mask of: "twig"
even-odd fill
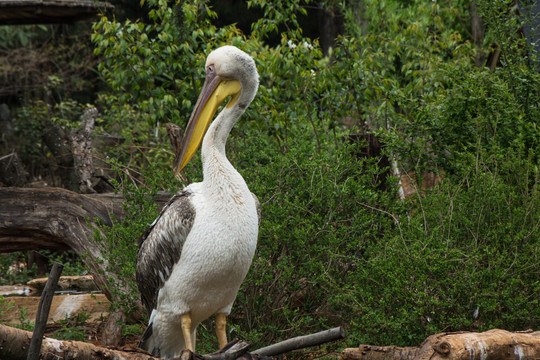
[[[335,328],[308,335],[301,336],[290,339],[265,347],[253,351],[252,354],[271,356],[273,356],[289,352],[295,350],[307,347],[318,345],[329,342],[345,338],[345,330],[341,327],[337,327]]]

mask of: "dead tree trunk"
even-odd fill
[[[40,359],[47,360],[51,359],[78,360],[95,360],[99,359],[122,360],[156,360],[158,359],[142,352],[132,352],[113,350],[96,346],[92,344],[78,341],[65,341],[48,338],[44,338],[42,342],[40,354]],[[32,336],[31,332],[17,329],[0,324],[0,358],[4,360],[26,360],[26,353]]]
[[[418,360],[422,359],[439,360],[464,360],[487,359],[540,359],[540,331],[510,332],[498,329],[494,329],[481,333],[463,332],[435,334],[429,337],[418,347],[408,347],[404,348],[392,346],[380,346],[362,345],[358,348],[349,348],[344,350],[342,354],[342,360]]]
[[[93,154],[93,141],[95,122],[99,113],[96,108],[91,107],[86,109],[81,118],[81,124],[80,129],[72,130],[71,135],[71,147],[72,147],[75,171],[77,175],[78,183],[78,192],[83,193],[95,193],[93,179],[94,177]]]
[[[482,48],[483,43],[484,39],[485,28],[481,17],[478,12],[478,7],[475,2],[471,2],[470,7],[471,26],[472,32],[473,43],[477,50],[475,61],[475,65],[478,67],[482,67],[485,65],[486,57],[485,51]]]
[[[75,171],[73,171],[74,167],[74,161],[71,148],[71,140],[68,133],[67,133],[58,125],[52,126],[42,133],[41,137],[43,142],[49,149],[53,155],[58,168],[57,172],[60,178],[63,187],[72,191],[78,191],[78,182]]]
[[[81,124],[78,129],[73,129],[69,132],[57,125],[52,126],[42,133],[42,139],[44,143],[51,151],[58,167],[57,171],[63,187],[76,192],[83,193],[91,193],[102,192],[95,188],[98,186],[112,192],[112,188],[105,179],[104,172],[95,168],[94,163],[94,146],[93,146],[95,122],[99,113],[96,108],[88,107],[80,117]]]
[[[0,252],[7,252],[46,249],[53,249],[62,250],[73,249],[81,258],[93,276],[97,286],[102,290],[109,299],[113,300],[108,285],[110,281],[117,281],[115,275],[107,272],[108,263],[103,254],[103,247],[94,238],[94,232],[99,229],[96,223],[98,221],[106,225],[112,225],[112,217],[121,220],[123,216],[122,196],[114,194],[100,194],[84,195],[60,188],[0,188],[0,198],[2,202],[0,209]],[[165,193],[160,193],[156,200],[162,207],[171,195]]]
[[[120,221],[123,217],[122,196],[113,194],[102,194],[84,195],[60,188],[0,188],[0,198],[2,202],[0,209],[0,252],[5,252],[47,249],[74,250],[80,257],[92,275],[95,283],[111,301],[120,300],[111,293],[113,283],[121,283],[116,274],[109,272],[109,262],[104,254],[104,246],[94,238],[95,233],[100,232],[97,222],[111,226],[113,217]],[[111,316],[105,327],[105,331],[111,344],[118,343],[121,334],[115,320],[123,319],[124,314],[117,310]],[[157,200],[163,206],[169,198],[170,194],[162,193]]]

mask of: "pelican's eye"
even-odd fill
[[[208,75],[208,73],[212,73],[216,70],[215,69],[214,65],[210,65],[208,67],[207,65],[206,71]]]

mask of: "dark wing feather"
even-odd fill
[[[140,238],[138,242],[139,248],[137,259],[136,279],[143,303],[150,316],[152,309],[156,308],[158,292],[172,272],[173,266],[179,261],[183,245],[191,229],[195,216],[195,210],[189,199],[190,193],[186,191],[181,191],[172,197],[162,210],[158,217]]]

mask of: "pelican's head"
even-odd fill
[[[201,143],[217,109],[226,99],[231,97],[225,108],[235,107],[242,113],[255,96],[258,85],[258,75],[254,61],[248,54],[233,46],[223,46],[213,51],[208,55],[206,63],[206,79],[185,131],[181,146],[178,148],[173,166],[175,177],[191,159]]]

